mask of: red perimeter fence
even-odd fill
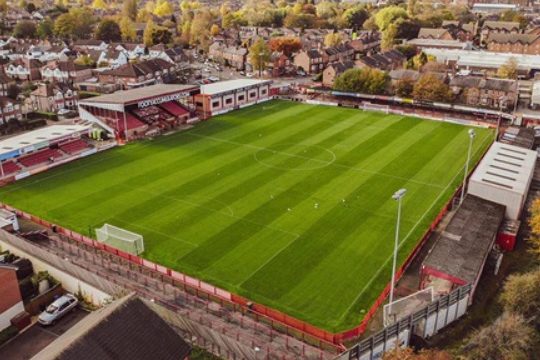
[[[219,288],[200,280],[120,250],[102,243],[73,231],[51,223],[45,220],[5,204],[0,203],[0,207],[15,212],[18,216],[36,223],[74,240],[146,267],[182,284],[184,289],[188,288],[201,297],[223,303],[224,302],[241,307],[243,311],[252,313],[258,321],[268,324],[277,330],[304,340],[319,347],[340,351],[345,350],[343,343],[358,337],[364,333],[369,322],[383,303],[388,295],[390,287],[389,282],[357,327],[337,334],[319,328],[261,304],[254,303],[243,297]],[[400,278],[421,249],[433,231],[450,208],[452,199],[442,209],[413,251],[396,273],[396,279]],[[454,195],[459,193],[460,187]]]

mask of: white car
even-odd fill
[[[45,311],[40,314],[38,318],[38,322],[43,325],[51,325],[75,308],[78,304],[78,299],[74,295],[70,294],[65,294],[56,300],[47,307]]]

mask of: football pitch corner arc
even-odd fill
[[[151,261],[198,278],[331,332],[337,333],[355,327],[389,281],[396,208],[390,194],[402,187],[409,189],[403,204],[399,263],[404,261],[461,182],[468,143],[467,126],[351,109],[273,101],[213,118],[187,131],[110,150],[31,177],[0,189],[0,201],[82,234],[107,222],[144,235],[146,252],[142,256]],[[477,128],[473,160],[475,164],[491,142],[492,130]]]

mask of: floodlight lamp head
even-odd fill
[[[398,200],[399,200],[406,194],[407,190],[403,188],[395,192],[392,196],[393,199],[397,201]]]
[[[476,135],[475,131],[473,130],[475,129],[469,129],[468,133],[470,138],[473,139]]]

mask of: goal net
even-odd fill
[[[116,248],[122,251],[137,255],[138,255],[144,252],[144,245],[143,236],[139,234],[108,224],[104,224],[101,228],[96,228],[96,237],[98,241]]]
[[[384,305],[383,312],[383,319],[385,327],[390,325],[412,314],[433,302],[434,300],[434,294],[433,287],[428,287],[428,288],[418,291],[408,296],[399,299],[390,304]]]
[[[385,105],[375,104],[368,102],[363,102],[362,105],[363,110],[374,111],[379,111],[384,112],[387,114],[389,114],[390,110],[390,106],[389,105]]]

